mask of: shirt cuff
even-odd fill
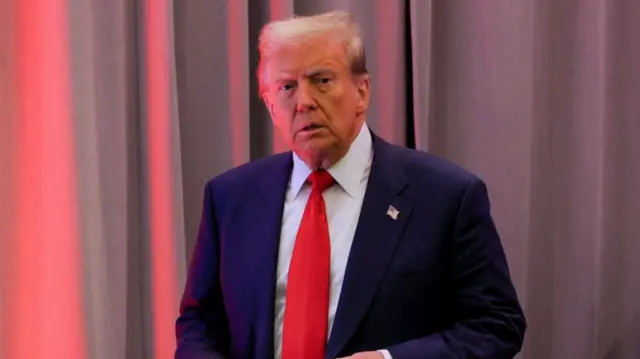
[[[379,352],[383,355],[384,359],[393,359],[391,355],[388,350],[378,350],[378,352]]]

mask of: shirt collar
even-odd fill
[[[363,175],[372,161],[372,139],[366,122],[362,126],[358,135],[351,145],[346,155],[327,170],[341,187],[346,191],[349,196],[354,197],[359,186]],[[311,172],[308,166],[293,152],[293,167],[290,184],[294,199],[302,188]]]

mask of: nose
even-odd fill
[[[315,100],[313,98],[311,90],[307,84],[301,83],[298,88],[296,92],[296,110],[299,112],[305,112],[313,110],[317,108]]]

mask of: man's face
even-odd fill
[[[365,75],[354,77],[351,74],[345,48],[339,42],[328,39],[312,39],[298,46],[281,48],[270,57],[266,65],[267,90],[265,100],[275,126],[279,131],[291,149],[307,162],[316,160],[331,164],[339,160],[348,150],[352,141],[356,137],[364,119],[363,113],[368,105],[369,95],[369,78]]]

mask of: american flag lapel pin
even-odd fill
[[[390,217],[394,220],[397,220],[398,214],[399,216],[399,212],[395,207],[391,206],[390,205],[387,211],[386,215]]]

